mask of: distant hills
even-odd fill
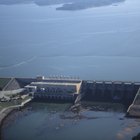
[[[126,1],[124,0],[0,0],[0,4],[7,5],[17,4],[21,4],[34,3],[39,6],[44,6],[51,5],[62,4],[62,6],[56,8],[56,10],[80,10],[89,8],[93,7],[97,7],[110,5]]]

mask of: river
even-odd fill
[[[91,140],[95,139],[96,140],[100,140],[104,139],[109,140],[131,140],[133,136],[137,135],[140,129],[140,119],[133,119],[125,118],[125,113],[121,111],[97,111],[85,110],[80,113],[79,116],[69,111],[68,110],[70,104],[62,104],[42,103],[31,103],[30,105],[18,112],[16,112],[12,114],[5,120],[4,125],[2,131],[3,136],[3,140],[32,140],[30,139],[39,140],[75,140],[79,139],[83,140],[87,139]]]

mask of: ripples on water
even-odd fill
[[[61,3],[70,3],[64,6],[77,6],[86,2],[83,0],[76,1],[72,0],[23,0],[19,1],[11,0],[0,0],[0,15],[1,19],[0,26],[0,76],[5,77],[34,77],[37,75],[59,75],[78,76],[82,79],[113,80],[129,80],[139,81],[138,75],[140,70],[139,39],[140,27],[139,22],[140,12],[139,7],[140,3],[139,0],[92,0],[86,1],[87,6],[78,8],[82,8],[95,7],[84,10],[70,11],[59,11],[55,9],[63,5]],[[32,3],[39,4],[43,6],[38,6]],[[58,3],[61,5],[53,5]]]

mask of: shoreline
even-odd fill
[[[29,99],[23,102],[19,105],[11,106],[4,108],[2,108],[4,109],[0,111],[0,140],[2,140],[2,127],[5,120],[10,114],[16,110],[20,110],[19,109],[24,107],[33,100],[32,99],[32,98]]]
[[[0,140],[4,140],[2,138],[2,129],[4,122],[7,118],[7,117],[13,113],[15,111],[17,111],[25,107],[29,104],[31,103],[29,102],[35,102],[36,100],[35,101],[32,97],[32,99],[29,99],[21,103],[20,105],[10,106],[6,108],[2,108],[4,109],[0,111]],[[39,100],[38,101],[39,103]]]
[[[11,113],[17,109],[18,108],[12,108],[5,110],[2,114],[1,112],[0,121],[0,139],[2,140],[2,130],[3,124],[5,120]]]

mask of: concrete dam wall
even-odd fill
[[[140,87],[132,103],[129,107],[127,111],[127,115],[133,117],[140,117]]]
[[[121,103],[127,106],[128,107],[133,101],[135,97],[140,86],[140,83],[138,82],[131,82],[113,81],[82,81],[81,89],[81,93],[83,97],[82,96],[82,100],[93,101],[98,101],[103,102],[101,101],[108,102],[114,102]]]
[[[35,78],[0,78],[0,89],[3,91],[8,89],[10,91],[15,90],[21,88],[28,94],[34,97],[34,99],[38,100],[53,101],[51,102],[59,101],[74,102],[72,103],[76,104],[83,100],[86,101],[106,102],[115,103],[120,103],[126,106],[128,114],[132,116],[140,116],[140,82],[122,81],[104,81],[86,80],[82,80],[73,78],[61,77],[52,77],[46,78],[42,76]],[[4,96],[1,91],[0,95],[0,97]]]
[[[72,101],[76,103],[80,102],[81,100],[92,101],[118,103],[124,104],[127,108],[131,105],[137,93],[140,86],[140,82],[119,81],[105,81],[85,80],[72,79],[56,78],[42,78],[40,79],[36,79],[35,82],[31,82],[26,88],[30,91],[30,87],[33,90],[34,94],[34,98],[39,99],[45,99],[53,101],[58,100]]]

